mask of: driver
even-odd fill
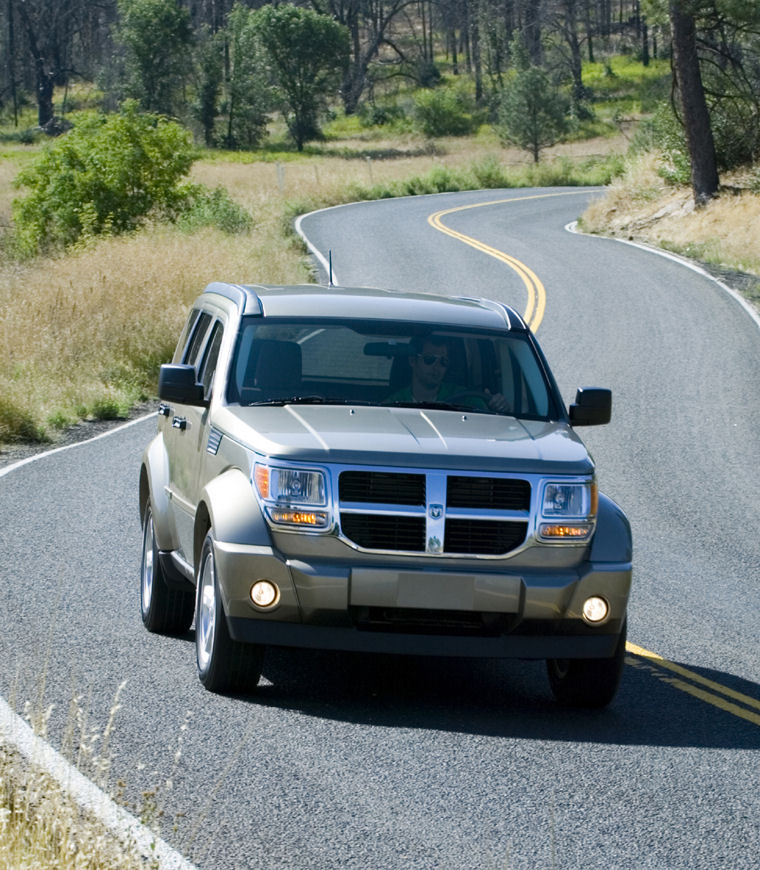
[[[458,394],[471,393],[467,388],[453,384],[444,380],[449,364],[449,345],[447,340],[440,336],[429,335],[425,336],[413,336],[410,342],[412,352],[408,359],[411,371],[410,385],[398,391],[390,397],[390,401],[402,403],[426,403],[445,402]],[[485,392],[482,399],[477,396],[468,395],[465,404],[471,404],[475,409],[488,407],[491,411],[504,412],[508,405],[503,395]]]

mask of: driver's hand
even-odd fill
[[[508,409],[508,403],[502,393],[491,394],[490,390],[486,389],[485,391],[489,398],[488,402],[488,406],[491,410],[502,413]]]

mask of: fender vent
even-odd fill
[[[223,436],[220,431],[210,428],[207,446],[207,452],[213,455],[217,455]]]

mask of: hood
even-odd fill
[[[426,409],[354,406],[289,405],[285,406],[230,406],[217,409],[213,425],[255,452],[269,457],[310,462],[413,467],[430,467],[546,474],[589,474],[593,469],[593,463],[583,443],[569,426],[562,422],[527,421],[501,415]]]

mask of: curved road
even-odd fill
[[[0,590],[0,693],[18,708],[49,709],[49,741],[84,759],[98,751],[116,692],[125,679],[108,748],[108,781],[138,814],[157,803],[162,836],[200,867],[287,870],[334,868],[637,868],[757,868],[760,851],[757,750],[760,746],[760,539],[755,528],[760,485],[760,328],[744,309],[713,282],[671,261],[630,246],[565,231],[595,191],[512,191],[441,195],[342,207],[303,218],[302,229],[318,250],[329,250],[340,282],[490,296],[528,311],[568,402],[579,384],[610,386],[615,400],[612,425],[583,431],[597,461],[601,485],[629,514],[634,528],[635,574],[630,613],[630,653],[620,693],[602,713],[567,712],[552,702],[541,663],[440,661],[284,651],[270,652],[260,694],[247,700],[206,694],[195,676],[192,634],[182,641],[148,635],[140,622],[137,579],[140,541],[135,492],[140,454],[156,426],[152,419],[8,471],[0,479]]]

